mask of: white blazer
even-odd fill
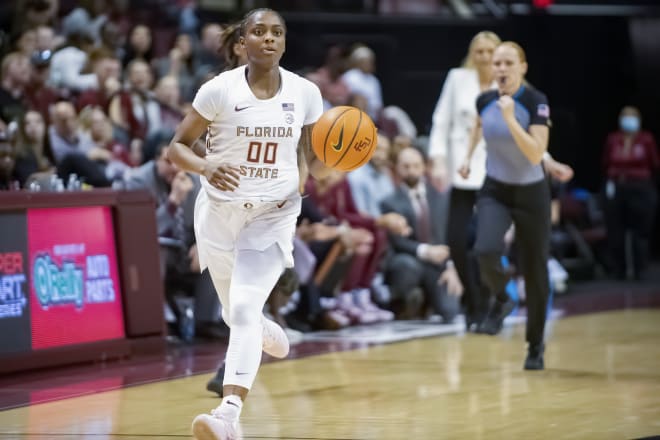
[[[477,115],[476,100],[481,92],[477,71],[473,69],[461,68],[455,68],[450,70],[445,81],[432,118],[432,125],[429,141],[429,155],[432,159],[440,157],[445,159],[447,166],[451,186],[462,189],[471,189],[476,190],[482,187],[486,172],[486,154],[485,143],[482,137],[475,149],[471,163],[471,170],[468,179],[464,179],[457,173],[467,153],[471,132],[476,122]]]

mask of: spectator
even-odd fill
[[[35,29],[36,41],[36,48],[35,50],[40,52],[49,51],[51,52],[51,54],[55,52],[57,48],[65,42],[64,38],[56,34],[54,30],[51,26],[41,25],[43,26],[39,26]]]
[[[53,54],[51,61],[50,83],[57,88],[64,89],[73,93],[79,93],[87,89],[98,87],[96,76],[91,73],[83,73],[89,59],[89,53],[93,47],[93,39],[87,28],[87,21],[74,17],[65,28],[66,43]]]
[[[49,139],[59,176],[66,181],[69,175],[74,173],[81,177],[84,181],[93,186],[111,186],[111,181],[105,176],[105,168],[103,164],[95,161],[102,155],[96,147],[90,136],[80,129],[77,114],[72,102],[62,101],[52,106],[51,113],[51,124],[48,131]]]
[[[100,28],[100,42],[99,47],[104,49],[113,55],[113,57],[119,60],[123,60],[124,58],[126,38],[121,29],[120,24],[108,19]]]
[[[42,115],[38,111],[30,110],[23,117],[19,122],[15,143],[16,149],[16,154],[15,175],[21,186],[25,187],[29,178],[37,173],[44,173],[51,174],[54,170],[52,154],[46,130],[46,124]]]
[[[121,86],[120,80],[121,76],[121,63],[111,52],[104,48],[93,49],[90,55],[90,61],[93,74],[96,79],[96,87],[90,88],[82,92],[78,97],[76,101],[76,106],[79,112],[87,106],[100,106],[104,111],[108,112],[111,98],[120,90]]]
[[[182,33],[177,36],[173,46],[167,56],[156,59],[153,63],[157,78],[161,78],[167,76],[171,76],[177,79],[177,84],[180,89],[180,94],[186,102],[192,102],[196,88],[195,75],[195,62],[191,38],[189,34]]]
[[[195,70],[198,75],[198,81],[213,72],[216,74],[223,70],[223,60],[221,54],[225,47],[223,44],[223,28],[220,24],[211,22],[204,25],[201,30],[200,35],[200,40],[195,54],[196,65]]]
[[[605,192],[606,198],[606,218],[608,238],[615,275],[622,279],[626,277],[628,272],[636,279],[642,278],[649,256],[649,246],[658,199],[656,184],[654,180],[660,170],[660,157],[655,139],[651,133],[641,129],[641,112],[636,107],[626,106],[621,110],[619,118],[619,130],[608,135],[603,154],[603,165],[606,182]],[[625,238],[627,231],[631,231],[632,247],[632,267],[626,268]]]
[[[223,45],[224,28],[217,23],[207,23],[201,29],[199,43],[195,50],[195,84],[202,84],[206,78],[213,77],[224,70],[226,60],[223,60],[223,53],[225,50]]]
[[[24,99],[30,109],[38,110],[45,117],[47,117],[51,106],[62,98],[60,91],[49,85],[51,52],[47,50],[43,51],[38,51],[33,53],[30,59],[32,68],[30,82],[25,91],[25,95]]]
[[[59,6],[59,0],[24,0],[16,2],[16,16],[13,22],[15,29],[32,29],[41,25],[48,25],[52,26],[57,18]]]
[[[356,323],[367,323],[383,320],[391,320],[394,316],[373,305],[370,291],[376,274],[383,260],[387,246],[387,233],[406,235],[410,230],[405,220],[401,215],[394,213],[385,214],[374,218],[360,214],[354,203],[348,183],[343,173],[335,171],[327,179],[310,179],[305,187],[306,191],[324,215],[333,217],[339,222],[347,222],[351,227],[367,230],[370,234],[365,239],[364,245],[370,247],[370,251],[354,255],[348,272],[342,288],[343,292],[339,298],[339,307],[347,312]]]
[[[160,105],[156,100],[151,89],[153,82],[153,77],[150,67],[144,60],[136,59],[127,66],[128,85],[111,99],[108,113],[114,125],[123,131],[132,150],[141,150],[143,140],[156,133],[161,129]]]
[[[34,29],[27,29],[22,32],[18,37],[15,43],[15,47],[17,51],[29,57],[37,48],[37,44],[36,33]]]
[[[167,158],[168,141],[172,136],[171,132],[166,141],[160,143],[156,150],[156,158],[131,171],[124,182],[127,189],[148,189],[156,203],[156,217],[161,253],[161,272],[166,288],[166,299],[177,319],[179,336],[188,341],[193,334],[200,336],[219,338],[226,338],[226,333],[222,331],[219,321],[219,301],[207,270],[201,273],[193,229],[193,217],[195,201],[201,186],[198,178],[182,171]],[[190,293],[194,296],[194,333],[185,327],[190,324],[188,308],[180,300],[182,296]]]
[[[181,102],[181,95],[177,77],[169,75],[161,78],[157,83],[154,90],[155,98],[159,105],[160,111],[160,122],[161,130],[174,131],[183,118],[184,112]]]
[[[388,136],[378,133],[376,149],[370,160],[366,165],[348,173],[347,177],[351,191],[352,196],[357,208],[361,214],[375,218],[382,215],[380,204],[381,201],[394,192],[395,186],[391,170],[391,164],[389,157],[391,145]]]
[[[149,27],[142,24],[138,24],[130,32],[128,41],[126,45],[124,55],[123,64],[128,70],[128,65],[135,60],[142,60],[148,64],[152,61],[153,55],[153,48],[152,33]]]
[[[346,69],[344,53],[343,49],[339,46],[332,46],[327,50],[324,63],[316,70],[308,74],[307,78],[316,84],[320,89],[324,102],[324,106],[326,110],[334,106],[349,105],[351,98],[351,91],[348,85],[342,76]]]
[[[367,106],[366,110],[370,117],[375,121],[379,119],[381,111],[383,107],[382,88],[379,80],[374,74],[375,70],[375,54],[370,48],[364,45],[357,45],[351,52],[349,56],[349,63],[350,69],[343,74],[342,78],[349,88],[351,93],[363,96],[367,102]]]
[[[95,147],[92,159],[104,165],[106,177],[112,181],[117,180],[121,180],[130,167],[139,165],[140,155],[132,155],[128,148],[114,137],[111,121],[104,111],[99,107],[86,107],[80,114],[81,127],[88,133]]]
[[[424,177],[426,169],[424,159],[420,151],[414,148],[405,148],[399,154],[396,165],[396,172],[402,183],[395,192],[381,203],[383,213],[397,213],[403,216],[412,227],[412,234],[406,237],[390,234],[390,241],[394,254],[387,262],[385,278],[395,300],[394,308],[400,310],[401,303],[406,301],[406,296],[416,288],[422,288],[427,305],[434,313],[442,316],[444,322],[451,323],[460,310],[460,297],[464,289],[453,265],[449,259],[450,251],[446,243],[446,232],[448,196],[439,192],[431,185],[427,185]]]
[[[6,132],[8,124],[13,121],[18,121],[26,111],[26,107],[23,101],[25,92],[30,80],[32,68],[28,57],[20,52],[12,52],[5,56],[2,60],[0,68],[1,77],[0,88],[0,131]]]
[[[6,190],[17,189],[18,185],[15,181],[14,177],[15,155],[14,149],[10,141],[5,132],[0,132],[0,190]]]

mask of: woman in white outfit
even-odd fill
[[[268,296],[283,270],[293,264],[292,249],[297,217],[300,211],[299,172],[308,170],[315,178],[325,177],[329,170],[311,153],[311,128],[324,110],[320,91],[313,83],[278,66],[285,49],[286,26],[281,16],[271,9],[257,9],[248,13],[242,23],[240,42],[247,54],[248,64],[222,73],[201,86],[193,102],[193,108],[178,128],[170,149],[170,159],[184,170],[200,174],[203,187],[196,204],[195,226],[201,267],[208,267],[223,307],[223,318],[230,328],[229,346],[227,350],[222,403],[210,413],[197,416],[193,422],[193,432],[197,439],[233,439],[241,437],[239,419],[243,403],[253,383],[261,361],[262,350],[276,357],[288,355],[289,344],[283,329],[263,316],[262,310]],[[204,131],[206,135],[205,154],[195,154],[193,148]]]
[[[495,87],[491,60],[494,50],[500,42],[499,36],[490,31],[481,31],[472,38],[467,55],[462,67],[451,69],[448,74],[434,112],[429,144],[429,155],[433,163],[432,174],[432,181],[439,190],[451,189],[448,227],[447,236],[452,258],[464,288],[463,300],[465,308],[467,329],[479,323],[487,310],[487,304],[483,304],[485,298],[480,291],[475,259],[470,256],[471,242],[470,226],[475,206],[477,193],[483,183],[485,176],[486,152],[484,142],[482,138],[474,151],[471,173],[468,179],[463,179],[458,176],[458,170],[467,151],[471,133],[477,119],[475,102],[478,96],[484,91]]]

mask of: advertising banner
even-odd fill
[[[31,334],[29,300],[29,293],[26,222],[24,211],[14,213],[4,213],[0,218],[0,229],[3,237],[0,241],[0,354],[30,351],[31,345]]]
[[[70,207],[61,208],[29,209],[27,213],[27,225],[30,283],[30,297],[32,350],[125,337],[114,233],[110,207]]]

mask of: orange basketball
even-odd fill
[[[324,112],[314,126],[312,132],[312,147],[317,157],[327,166],[342,171],[351,171],[367,163],[374,153],[377,140],[377,129],[369,116],[357,108],[350,106],[337,106]]]

